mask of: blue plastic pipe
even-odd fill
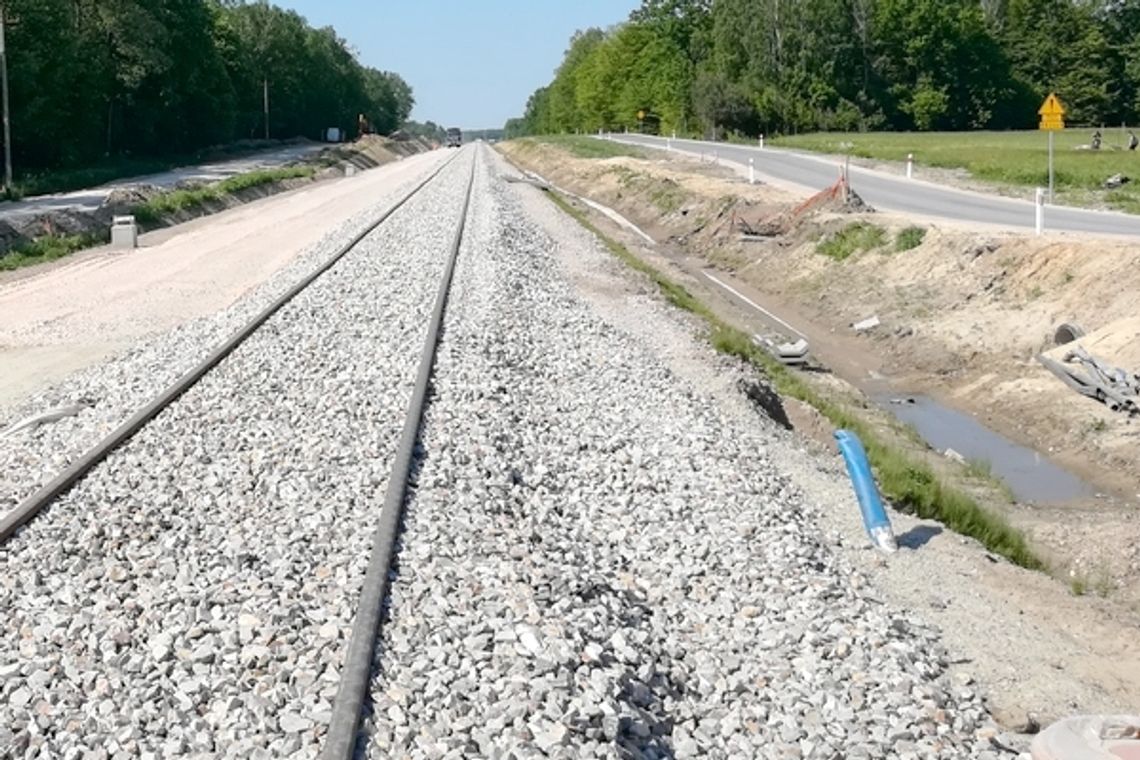
[[[890,522],[877,489],[864,448],[856,434],[850,431],[841,429],[834,432],[840,451],[843,457],[859,503],[864,525],[873,545],[884,551],[890,552],[898,549]]]

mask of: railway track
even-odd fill
[[[210,553],[210,548],[167,541],[163,530],[194,510],[193,474],[187,479],[164,477],[162,473],[123,472],[116,465],[123,458],[139,466],[156,445],[186,451],[186,440],[199,437],[202,420],[194,412],[180,413],[186,399],[195,407],[203,386],[214,382],[229,369],[227,359],[242,359],[266,349],[266,343],[288,340],[288,328],[279,317],[289,309],[311,319],[325,318],[320,311],[344,305],[336,303],[334,288],[327,281],[338,274],[338,265],[352,257],[363,257],[360,249],[371,245],[381,257],[391,254],[387,245],[374,243],[393,226],[394,243],[418,246],[420,253],[405,261],[438,283],[431,298],[424,298],[433,288],[418,287],[410,299],[419,315],[400,326],[399,351],[409,359],[403,362],[403,376],[389,379],[388,387],[374,389],[407,402],[404,414],[371,422],[377,428],[391,428],[377,437],[393,444],[386,451],[360,452],[360,458],[374,458],[374,469],[390,464],[383,502],[374,493],[364,506],[374,519],[362,521],[357,526],[377,525],[369,551],[362,551],[358,540],[356,558],[341,552],[341,578],[351,573],[352,566],[371,555],[360,598],[355,605],[351,636],[345,652],[327,650],[325,663],[303,663],[321,669],[326,681],[336,672],[339,691],[330,708],[326,694],[315,706],[328,713],[329,726],[322,757],[352,757],[357,725],[372,669],[372,653],[412,457],[456,259],[462,239],[478,159],[477,148],[464,151],[433,171],[306,277],[267,306],[192,368],[54,478],[22,501],[0,521],[0,558],[3,558],[14,615],[5,626],[9,646],[4,646],[2,664],[14,708],[32,708],[22,730],[0,735],[0,743],[25,750],[33,744],[64,754],[75,746],[106,746],[109,738],[125,751],[139,751],[142,734],[137,728],[120,735],[73,716],[55,714],[70,701],[65,697],[60,704],[36,699],[52,679],[71,681],[68,671],[76,671],[79,661],[89,664],[104,650],[76,652],[46,630],[28,630],[38,610],[18,608],[29,599],[17,599],[12,587],[26,579],[22,571],[35,564],[34,553],[41,537],[49,541],[70,539],[95,545],[94,552],[75,545],[62,551],[84,556],[82,564],[99,565],[103,582],[121,588],[125,584],[145,597],[146,603],[131,599],[131,593],[117,594],[109,606],[125,608],[129,614],[159,595],[178,594],[178,580],[185,577],[169,567],[174,580],[132,577],[131,571],[108,557],[100,550],[108,535],[127,534],[152,520],[132,548],[150,540],[176,563],[180,554],[197,558]],[[210,625],[216,618],[237,622],[237,645],[264,639],[264,646],[254,645],[252,666],[267,666],[257,656],[271,654],[272,640],[280,638],[278,630],[271,636],[257,636],[257,628],[265,623],[239,596],[229,594],[232,610],[202,597],[191,618],[197,624],[186,630],[186,638],[179,642],[171,628],[157,620],[149,637],[114,626],[115,653],[109,666],[87,686],[101,684],[99,705],[107,719],[131,703],[113,694],[122,685],[111,675],[134,669],[162,673],[185,663],[191,680],[198,671],[220,670],[227,653],[225,625]],[[225,681],[226,668],[193,683],[189,694],[172,682],[173,708],[184,707],[187,714],[211,715],[216,703],[215,681]],[[132,509],[111,516],[101,514],[100,501],[130,502],[130,489],[152,490],[138,480],[151,474],[166,492],[153,512],[140,519]],[[209,735],[217,733],[205,724],[189,737],[177,737],[161,747],[163,754],[196,750],[228,753],[233,750]],[[264,716],[285,737],[295,737],[297,724],[311,722],[285,704],[279,714]],[[256,503],[256,487],[231,467],[205,475],[198,485],[216,484],[229,477]],[[322,620],[316,637],[340,639],[348,622],[344,600],[340,600],[340,623],[327,623],[336,616],[309,611]],[[79,503],[85,506],[77,521],[92,520],[88,527],[70,535],[57,525]],[[289,449],[264,423],[254,436],[260,448]],[[224,709],[236,709],[242,704],[242,691],[257,693],[256,678],[244,688],[229,688]],[[68,595],[58,622],[73,627],[74,615],[86,605]],[[435,219],[429,239],[422,232],[401,232],[411,220]],[[265,372],[264,366],[254,370],[272,387],[289,382],[289,379]],[[251,647],[241,646],[230,676],[239,675],[250,662],[240,655]],[[422,344],[414,367],[414,381],[407,371],[413,369],[408,350],[418,337]],[[215,456],[209,447],[195,447],[193,457],[208,464]],[[292,739],[279,746],[261,741],[261,747],[278,757],[277,751],[293,749]],[[238,557],[233,582],[241,583],[243,557]],[[435,193],[435,209],[424,209],[425,196]],[[84,701],[81,688],[72,689],[77,709]],[[242,745],[238,733],[220,734],[224,743],[227,739]],[[456,173],[463,173],[462,192],[456,193]],[[29,668],[27,662],[50,663],[47,669]],[[32,577],[32,586],[53,581],[44,577]],[[289,499],[290,490],[277,489],[277,497]],[[327,499],[327,493],[313,490],[313,498]],[[293,675],[282,670],[276,676],[290,680]],[[291,415],[317,410],[292,409]],[[102,479],[103,471],[120,470]],[[343,382],[355,383],[351,376],[342,376]],[[257,449],[247,448],[245,453],[256,456]],[[257,739],[247,749],[259,749]],[[311,681],[314,692],[322,684]],[[303,372],[310,364],[296,365]],[[430,251],[431,257],[424,259],[423,252]]]
[[[950,685],[938,636],[917,618],[883,604],[825,543],[809,501],[768,452],[788,439],[732,390],[742,369],[714,359],[692,326],[530,187],[501,181],[511,170],[490,150],[464,148],[204,374],[6,541],[0,555],[0,745],[20,757],[386,758],[988,757],[990,722],[979,693]],[[851,494],[847,483],[815,492]]]

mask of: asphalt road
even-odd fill
[[[850,170],[851,187],[866,201],[878,209],[1014,229],[1034,229],[1035,209],[1032,202],[955,189],[864,169],[852,166]],[[758,175],[796,184],[813,191],[822,190],[834,184],[838,177],[838,166],[833,160],[788,150],[679,139],[672,142],[679,150],[707,153],[715,149],[719,158],[747,166],[749,158],[753,160]],[[1045,210],[1045,227],[1047,231],[1058,231],[1131,236],[1140,236],[1140,216],[1078,209],[1064,206],[1047,206]],[[665,138],[637,135],[614,135],[613,140],[662,148],[667,144]]]
[[[31,216],[58,211],[90,212],[98,209],[115,189],[147,185],[171,188],[184,181],[190,180],[212,182],[256,170],[282,166],[328,146],[317,143],[306,143],[254,154],[235,159],[180,168],[161,173],[122,179],[93,188],[66,193],[31,197],[17,202],[0,202],[0,220]]]

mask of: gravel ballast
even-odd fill
[[[369,727],[369,757],[631,757],[994,758],[989,717],[977,691],[945,679],[946,657],[933,630],[885,604],[825,544],[803,499],[776,470],[766,451],[781,442],[771,422],[726,410],[672,372],[661,358],[594,312],[570,285],[559,260],[605,271],[613,262],[596,244],[565,249],[580,234],[551,239],[528,220],[519,199],[532,188],[511,189],[491,175],[508,170],[496,159],[494,171],[479,173],[471,228],[460,258],[423,439],[424,460],[408,510],[390,612],[380,644]],[[653,301],[642,319],[681,322],[691,341],[698,338],[687,319]],[[617,300],[625,299],[621,278],[608,283]]]
[[[408,169],[398,165],[400,179],[375,199],[374,207],[331,230],[320,243],[304,253],[232,306],[211,317],[193,320],[179,327],[141,342],[114,360],[77,373],[61,383],[38,394],[0,416],[0,432],[21,421],[57,409],[75,406],[77,402],[90,402],[90,408],[48,424],[0,436],[0,516],[53,477],[201,359],[269,303],[326,260],[444,160],[444,155],[428,155],[414,159]],[[54,335],[51,325],[42,325],[39,340],[67,342],[67,335]]]
[[[434,293],[458,215],[473,155],[463,156],[343,260],[282,310],[208,376],[0,549],[0,747],[14,748],[16,757],[161,757],[178,755],[270,758],[315,756],[335,691],[343,648],[388,473],[389,460],[401,426]],[[238,315],[228,314],[201,330],[221,333]]]

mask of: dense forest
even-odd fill
[[[273,137],[319,136],[326,127],[339,127],[355,135],[359,113],[365,114],[375,132],[387,133],[399,127],[413,106],[412,90],[398,75],[362,66],[346,42],[332,28],[314,29],[298,14],[261,2],[247,4],[238,0],[0,0],[0,8],[6,15],[13,151],[15,164],[25,170],[79,166],[112,157],[181,155],[211,145],[267,135],[262,101],[267,87],[269,102],[268,134]]]
[[[1047,93],[1055,90],[1069,109],[1068,122],[1085,126],[1140,121],[1140,0],[645,0],[627,22],[609,30],[591,29],[576,33],[552,82],[531,95],[524,116],[506,124],[508,135],[643,127],[637,113],[644,113],[646,126],[686,133],[791,133],[819,130],[947,130],[1024,128],[1035,126],[1037,109]]]

